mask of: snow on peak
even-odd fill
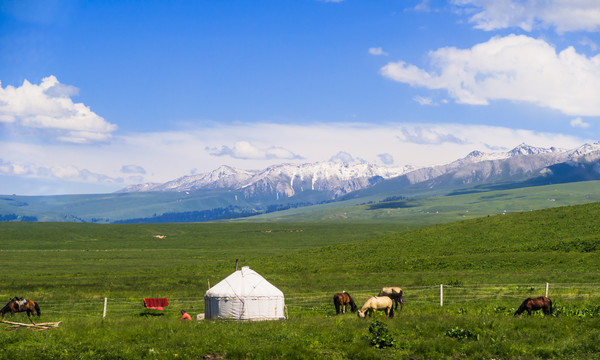
[[[554,152],[559,150],[553,147],[549,148],[543,148],[530,146],[525,144],[526,143],[522,143],[516,147],[508,152],[507,153],[508,157],[527,155],[534,155]]]

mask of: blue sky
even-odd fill
[[[185,175],[208,172],[223,164],[242,169],[262,169],[277,163],[300,163],[332,160],[365,161],[387,166],[425,166],[447,163],[478,149],[485,152],[507,151],[524,142],[532,146],[570,148],[598,141],[600,110],[600,1],[569,0],[339,1],[303,0],[271,1],[147,1],[7,0],[0,2],[0,193],[31,195],[110,192],[138,182],[163,182]]]

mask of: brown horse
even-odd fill
[[[365,318],[366,313],[371,317],[375,311],[383,310],[389,318],[393,318],[394,313],[393,300],[387,296],[373,296],[367,300],[362,307],[358,312],[359,318]]]
[[[542,296],[544,297],[530,298],[526,298],[520,306],[515,313],[514,316],[519,316],[522,312],[527,311],[530,316],[532,311],[536,311],[541,309],[546,316],[552,314],[552,302],[549,298]]]
[[[347,309],[347,306],[350,305],[352,313],[357,311],[357,306],[351,297],[347,292],[343,291],[342,293],[338,293],[334,294],[333,299],[334,305],[336,309],[336,314],[345,313]]]
[[[26,311],[29,319],[31,323],[35,325],[31,318],[31,314],[36,313],[39,318],[40,314],[40,309],[38,304],[32,300],[15,297],[12,300],[0,310],[0,313],[3,319],[5,314],[9,312],[11,313],[11,317],[16,312],[21,312]]]
[[[390,297],[390,299],[394,300],[395,305],[395,309],[396,311],[399,303],[401,307],[401,311],[403,308],[403,290],[399,287],[383,287],[378,295],[379,296],[386,296]]]

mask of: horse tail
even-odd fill
[[[551,299],[547,298],[546,298],[548,302],[548,314],[550,314],[551,315],[553,311],[552,304],[552,303]]]
[[[38,317],[39,317],[41,313],[40,308],[37,302],[35,302],[34,305],[34,307],[36,311]]]
[[[399,295],[399,299],[401,307],[401,311],[403,308],[403,290],[400,290]]]
[[[390,309],[389,316],[389,318],[393,318],[394,316],[394,308],[393,303]]]
[[[354,312],[356,312],[358,310],[357,306],[352,298],[349,294],[347,294],[349,299],[349,303],[351,307],[351,311]]]

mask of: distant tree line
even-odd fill
[[[179,212],[170,212],[152,216],[151,217],[135,218],[113,221],[113,223],[163,223],[186,222],[201,222],[248,217],[268,213],[281,211],[289,209],[313,205],[313,203],[307,202],[300,202],[298,203],[274,204],[263,207],[251,208],[244,208],[237,206],[231,206],[206,210]],[[0,215],[0,222],[20,221],[27,222],[37,222],[38,218],[34,216],[26,216],[14,214]],[[99,218],[93,218],[88,220],[72,215],[65,215],[65,220],[72,222],[89,222],[96,223],[100,222],[105,223],[110,222],[109,219]]]
[[[162,223],[185,222],[202,222],[206,221],[228,219],[251,216],[257,214],[256,210],[248,209],[244,209],[237,206],[229,206],[225,208],[220,208],[198,211],[176,212],[171,212],[144,218],[135,218],[116,221],[113,223]]]
[[[33,216],[20,216],[16,214],[6,214],[4,215],[0,215],[0,222],[20,221],[25,222],[34,222],[38,221],[37,217]]]
[[[165,223],[188,222],[201,222],[239,218],[252,216],[267,213],[285,210],[292,208],[313,205],[310,203],[290,203],[286,204],[280,204],[270,205],[265,208],[244,208],[237,206],[230,206],[223,208],[217,208],[199,211],[175,212],[171,212],[144,218],[136,218],[114,221],[114,223]]]

